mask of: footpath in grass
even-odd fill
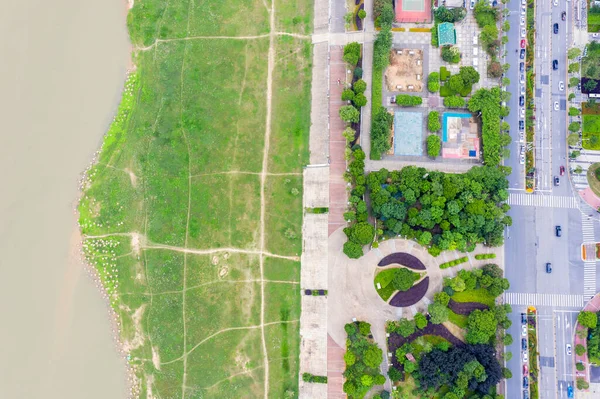
[[[79,208],[86,258],[95,268],[121,326],[121,340],[135,378],[132,388],[133,397],[191,398],[196,397],[295,397],[298,392],[298,366],[300,297],[299,293],[302,208],[302,167],[308,162],[308,136],[310,117],[311,40],[277,34],[270,37],[269,32],[311,33],[312,1],[302,0],[288,7],[279,1],[250,0],[241,4],[217,1],[165,3],[157,0],[136,2],[127,19],[134,48],[152,47],[135,52],[136,70],[128,78],[119,110],[103,144],[96,163],[87,173]],[[206,39],[201,36],[223,36],[247,37],[243,39]],[[273,27],[269,15],[274,5]],[[274,68],[269,74],[269,59]]]

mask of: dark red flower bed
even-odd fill
[[[484,304],[477,302],[457,302],[452,299],[449,300],[448,306],[454,313],[464,315],[469,315],[473,311],[478,309],[481,310],[487,310],[488,306]]]
[[[395,351],[407,342],[411,342],[417,338],[424,335],[432,335],[439,336],[445,339],[455,346],[463,346],[466,344],[452,334],[443,324],[433,324],[429,323],[423,330],[417,330],[411,335],[406,338],[396,333],[390,333],[388,340],[388,349],[392,354],[392,365],[399,370],[403,370],[402,366],[397,362]]]
[[[399,291],[394,295],[389,303],[391,306],[400,307],[405,307],[413,305],[422,299],[426,293],[429,285],[429,277],[425,277],[423,280],[406,291]]]
[[[389,255],[383,258],[377,265],[381,267],[396,263],[407,267],[416,270],[426,270],[425,265],[416,257],[410,254],[402,252],[398,252]]]

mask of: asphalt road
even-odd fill
[[[571,209],[547,207],[513,206],[509,213],[513,220],[513,226],[507,229],[505,251],[506,276],[511,283],[510,292],[527,293],[583,295],[583,263],[579,257],[582,238],[582,212],[578,209]],[[556,6],[549,0],[537,1],[535,59],[536,89],[534,93],[536,124],[536,192],[531,195],[547,197],[557,196],[568,197],[574,194],[566,177],[560,177],[560,184],[555,186],[552,179],[559,174],[560,165],[566,166],[567,103],[567,53],[571,32],[567,23],[571,18],[571,3],[562,1]],[[540,395],[544,398],[566,398],[567,384],[574,382],[572,356],[566,356],[566,343],[572,343],[572,332],[573,320],[576,316],[575,309],[562,308],[558,310],[536,304],[539,313]],[[520,30],[521,2],[511,1],[507,4],[511,13],[508,18],[511,25],[506,60],[511,66],[508,77],[512,81],[508,89],[513,95],[508,104],[512,111],[507,120],[512,129],[511,157],[504,163],[514,169],[509,179],[510,194],[524,194],[524,171],[519,162],[519,139],[518,130],[519,110],[518,101],[520,93],[519,64]],[[507,398],[522,398],[521,312],[525,312],[525,305],[514,306],[511,318],[513,324],[509,330],[515,341],[508,349],[514,356],[508,363],[514,377],[507,382]],[[555,228],[558,224],[563,228],[561,238],[555,236]],[[545,265],[549,261],[552,265],[552,273],[545,273]],[[558,70],[552,70],[552,62],[555,58],[558,62]],[[567,21],[560,20],[562,11],[567,11]],[[558,34],[553,33],[553,24],[558,23]],[[566,89],[561,91],[558,85],[562,81]],[[543,198],[551,203],[552,198]]]

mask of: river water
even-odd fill
[[[0,0],[0,176],[0,398],[90,399],[125,398],[125,363],[117,356],[105,303],[81,264],[77,253],[76,220],[73,210],[78,193],[78,179],[98,148],[117,107],[126,72],[129,53],[124,0],[32,0],[24,1]]]

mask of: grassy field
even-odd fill
[[[381,298],[386,302],[396,290],[391,283],[394,277],[397,268],[392,268],[381,271],[375,276],[374,283],[375,288]],[[380,283],[381,289],[377,289],[377,284]]]
[[[583,148],[596,150],[600,149],[600,115],[591,115],[583,115],[582,136],[582,144]]]
[[[302,168],[308,161],[308,134],[310,123],[311,38],[291,37],[282,33],[309,34],[312,29],[312,0],[290,2],[252,0],[241,3],[216,1],[164,3],[158,0],[137,2],[127,17],[137,68],[129,77],[117,115],[106,136],[96,164],[89,170],[79,208],[85,255],[100,275],[121,326],[121,338],[138,381],[133,386],[134,396],[172,398],[296,397],[298,393],[298,369],[300,298],[299,292],[302,212]],[[276,6],[272,27],[270,16],[272,3]],[[204,36],[232,36],[210,39]]]
[[[487,289],[483,288],[479,288],[481,289],[468,290],[460,292],[456,292],[452,295],[452,299],[457,302],[478,302],[486,305],[492,307],[495,303],[495,298],[488,293]]]
[[[600,196],[600,181],[596,175],[597,170],[600,168],[600,163],[594,163],[588,168],[586,176],[587,176],[587,180],[590,187],[595,194]]]

